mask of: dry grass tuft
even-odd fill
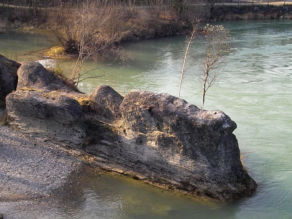
[[[55,46],[51,48],[46,52],[45,51],[44,55],[50,58],[63,58],[65,55],[65,48],[62,46]]]
[[[95,101],[94,101],[90,98],[87,96],[83,97],[77,97],[73,98],[76,99],[79,103],[81,106],[83,112],[94,112],[96,107],[94,106],[96,105]]]
[[[39,91],[36,89],[32,88],[28,86],[26,87],[24,87],[19,90],[26,91]]]

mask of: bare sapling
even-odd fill
[[[205,53],[204,60],[202,63],[201,70],[199,73],[199,77],[203,82],[203,88],[202,101],[201,110],[205,109],[204,108],[205,98],[207,90],[216,82],[218,81],[218,77],[220,73],[220,69],[226,64],[224,61],[228,51],[229,51],[229,45],[230,39],[229,30],[225,28],[221,25],[211,25],[207,24],[203,29],[203,33],[206,39]]]
[[[187,45],[184,56],[182,68],[181,73],[181,77],[179,87],[179,91],[178,96],[180,99],[181,88],[183,81],[183,80],[185,76],[186,69],[185,68],[187,59],[190,46],[193,40],[194,40],[195,34],[197,30],[197,29],[198,28],[194,27],[190,37],[189,37]]]

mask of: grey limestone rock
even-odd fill
[[[108,85],[102,85],[98,87],[88,96],[95,102],[95,112],[109,120],[114,120],[119,117],[120,117],[119,107],[123,100],[123,97]]]
[[[64,80],[57,76],[52,72],[44,68],[40,63],[34,62],[26,62],[21,65],[17,72],[18,78],[17,90],[19,90],[25,88],[37,89],[53,91],[51,90],[60,90],[70,92],[74,92],[75,90],[69,87]]]
[[[31,90],[19,90],[7,96],[6,101],[6,107],[10,125],[23,133],[35,138],[41,138],[48,141],[52,141],[58,144],[69,145],[76,147],[81,147],[86,136],[83,121],[84,116],[79,103],[75,100],[65,95],[65,93],[39,91]]]
[[[57,76],[52,72],[46,69],[40,64],[36,62],[28,62],[21,65],[17,72],[18,78],[17,91],[8,95],[6,99],[7,115],[10,121],[10,125],[23,133],[35,138],[38,138],[64,145],[69,145],[80,148],[83,144],[83,142],[86,137],[86,132],[83,123],[84,114],[78,101],[71,97],[80,95],[73,89],[69,87],[63,79]],[[70,92],[71,96],[68,93]]]
[[[240,152],[236,138],[232,133],[237,126],[227,115],[220,111],[203,111],[183,100],[167,94],[157,94],[149,92],[133,90],[127,94],[120,106],[121,118],[114,128],[104,129],[102,133],[107,137],[103,138],[96,133],[98,137],[94,144],[87,146],[85,150],[95,155],[100,156],[109,163],[114,163],[118,165],[110,168],[117,169],[121,172],[136,177],[153,184],[173,189],[183,190],[191,194],[207,196],[224,200],[229,200],[251,195],[255,191],[257,184],[244,169],[240,160]],[[105,125],[91,119],[91,124],[95,124],[96,130]]]
[[[160,187],[184,191],[191,194],[205,196],[225,200],[237,199],[244,196],[251,196],[256,189],[257,185],[244,168],[240,160],[240,152],[237,140],[232,132],[236,129],[236,124],[227,115],[220,111],[211,111],[201,110],[183,100],[165,93],[159,94],[135,90],[129,92],[124,98],[110,87],[105,85],[99,87],[89,95],[70,91],[69,87],[39,64],[33,63],[24,63],[18,71],[19,78],[17,91],[8,95],[6,100],[8,120],[10,125],[21,132],[35,138],[41,138],[62,145],[68,145],[82,150],[94,156],[93,161],[87,161],[103,169],[120,173]]]
[[[5,100],[5,97],[14,90],[16,90],[17,80],[17,69],[19,68],[20,64],[14,61],[8,59],[1,55],[0,56],[0,100]]]

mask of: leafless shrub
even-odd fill
[[[203,29],[203,32],[206,38],[205,57],[203,63],[202,61],[201,70],[199,73],[199,78],[203,81],[203,85],[202,104],[201,109],[205,108],[204,107],[205,97],[207,91],[214,83],[218,81],[218,77],[220,73],[220,68],[226,64],[224,59],[228,53],[229,49],[230,37],[229,30],[225,28],[221,25],[211,25],[207,24]]]
[[[203,111],[205,100],[205,96],[207,91],[214,83],[218,81],[218,77],[220,73],[220,68],[226,64],[224,59],[228,53],[229,49],[229,44],[231,39],[229,34],[229,30],[225,28],[221,25],[214,25],[207,24],[202,30],[200,34],[204,36],[206,41],[205,44],[205,53],[203,57],[203,62],[201,63],[200,70],[197,74],[198,74],[198,78],[202,81],[203,85],[202,103],[201,108]],[[179,91],[178,96],[180,97],[181,88],[186,71],[185,68],[187,60],[189,49],[192,42],[195,38],[197,30],[197,26],[194,26],[192,34],[187,42],[187,46],[185,52],[183,62],[179,87]]]
[[[115,58],[119,53],[119,46],[115,43],[119,41],[122,25],[121,14],[118,13],[119,8],[96,1],[85,0],[77,6],[79,8],[73,9],[65,6],[56,12],[55,12],[57,16],[52,20],[52,28],[55,36],[61,45],[62,44],[65,48],[65,52],[78,54],[78,58],[75,65],[71,78],[74,81],[78,84],[81,74],[81,69],[84,62],[90,58],[102,59],[111,57]]]
[[[185,68],[188,55],[190,46],[191,46],[191,44],[195,37],[195,35],[197,31],[197,27],[195,26],[193,29],[193,30],[190,37],[189,38],[187,42],[187,46],[185,52],[183,62],[181,73],[181,77],[179,87],[178,97],[180,97],[181,89],[183,81],[184,77],[185,79],[185,75],[186,69]]]
[[[174,12],[169,1],[165,0],[146,0],[146,7],[139,8],[135,6],[135,1],[128,0],[122,3],[118,1],[109,0],[105,1],[83,0],[77,4],[60,2],[60,6],[55,10],[51,12],[51,28],[56,38],[60,44],[64,46],[66,53],[75,53],[78,57],[71,78],[78,84],[82,75],[81,70],[83,63],[90,58],[101,59],[114,59],[121,54],[119,43],[127,36],[132,35],[133,37],[137,33],[140,37],[171,35],[180,28],[178,14]],[[199,19],[197,14],[194,14],[194,10],[184,7],[189,10],[184,12],[184,16],[189,16],[188,21],[192,24],[197,23]]]

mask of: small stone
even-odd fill
[[[0,214],[0,219],[3,219],[4,218],[3,214]]]

